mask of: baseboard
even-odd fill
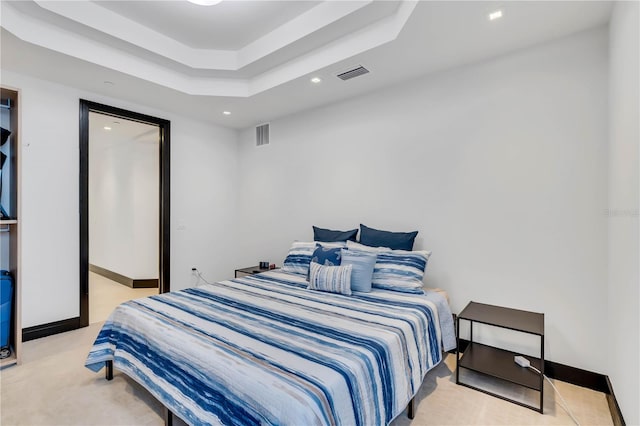
[[[609,391],[607,394],[607,400],[612,418],[614,426],[626,426],[621,410],[614,393],[612,385],[608,376],[606,376],[607,387]]]
[[[74,330],[80,328],[80,318],[78,317],[67,319],[30,327],[22,329],[22,341],[24,342],[49,336],[60,333]]]
[[[89,264],[89,271],[90,271],[105,277],[111,280],[127,286],[131,288],[158,288],[159,279],[133,279],[93,264]]]
[[[549,377],[579,386],[607,394],[610,392],[609,387],[607,384],[608,379],[606,375],[604,375],[573,367],[547,360],[545,360],[545,374]]]
[[[624,420],[619,406],[615,397],[611,383],[608,376],[601,374],[573,367],[547,360],[545,360],[544,367],[544,372],[547,377],[555,379],[589,389],[604,393],[606,395],[613,423],[617,426],[625,426],[626,424]],[[462,353],[470,343],[467,339],[459,339],[459,348]]]

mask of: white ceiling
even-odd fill
[[[103,151],[112,149],[120,145],[134,142],[140,144],[159,144],[159,127],[157,126],[126,119],[118,118],[108,115],[89,111],[89,135],[91,143],[91,148],[90,152],[94,155],[101,155]]]
[[[320,1],[224,1],[214,7],[205,7],[183,1],[156,1],[151,8],[149,1],[95,1],[98,5],[109,10],[193,48],[210,49],[237,50],[262,37],[301,14],[318,5]]]
[[[594,1],[516,2],[452,2],[364,1],[284,2],[227,0],[213,7],[196,6],[184,1],[101,2],[79,1],[4,1],[0,2],[2,25],[2,68],[51,80],[114,97],[192,116],[230,127],[243,128],[296,112],[348,98],[426,74],[486,59],[606,24],[611,14],[611,3]],[[335,78],[337,73],[361,64],[372,72],[347,82]],[[502,19],[490,23],[487,13],[499,8],[505,12]],[[322,83],[315,85],[309,82],[309,77],[322,76]],[[224,110],[233,112],[230,116],[222,116]],[[113,81],[115,85],[105,85],[104,80]]]

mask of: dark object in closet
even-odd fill
[[[0,133],[1,131],[0,140],[0,146],[4,145],[4,143],[6,143],[11,133],[12,132],[4,128],[0,127]]]
[[[0,152],[0,197],[2,193],[2,168],[5,162],[7,157],[4,153]],[[1,204],[0,206],[0,219],[4,220],[5,219],[9,219],[8,215],[2,206]]]

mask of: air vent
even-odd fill
[[[337,75],[337,77],[343,80],[348,80],[365,74],[369,73],[369,70],[362,66],[357,66],[359,67],[344,72]]]
[[[267,124],[263,124],[256,127],[256,146],[266,145],[269,144],[269,123],[265,123]]]

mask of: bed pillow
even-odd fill
[[[294,242],[289,250],[288,254],[283,263],[282,271],[308,276],[309,266],[311,258],[316,247],[316,242]]]
[[[352,265],[334,266],[329,266],[321,265],[312,261],[310,264],[310,276],[308,289],[327,292],[336,293],[347,295],[351,295],[351,285]]]
[[[320,228],[313,225],[314,237],[314,241],[327,242],[343,242],[349,240],[356,241],[356,236],[359,229],[355,229],[347,231],[340,231]]]
[[[324,247],[341,248],[346,246],[346,243],[341,242],[331,243],[303,242],[294,242],[289,250],[288,254],[283,263],[282,271],[302,275],[306,277],[309,275],[309,266],[312,256],[318,244]]]
[[[330,266],[339,266],[341,263],[341,247],[330,247],[324,246],[317,242],[316,247],[313,253],[311,258],[311,262],[317,263],[321,265]],[[309,273],[307,276],[307,280],[309,280]]]
[[[321,265],[332,266],[340,266],[342,257],[342,252],[343,248],[339,247],[330,247],[324,246],[320,244],[316,244],[316,248],[313,253],[311,258],[311,262],[317,263]]]
[[[408,293],[424,294],[423,288],[423,280],[425,271],[431,252],[425,251],[414,251],[390,250],[377,253],[377,257],[372,279],[372,287],[401,292]]]
[[[360,243],[368,246],[377,247],[386,247],[395,250],[412,250],[418,231],[408,232],[393,232],[374,229],[361,224],[360,225]]]
[[[342,265],[352,265],[351,287],[351,291],[370,292],[372,287],[372,279],[377,257],[376,253],[354,250],[342,249]]]
[[[347,241],[346,245],[348,249],[352,250],[361,251],[372,253],[387,252],[392,250],[390,248],[382,247],[376,247],[368,246],[361,244],[357,242],[349,241]]]

